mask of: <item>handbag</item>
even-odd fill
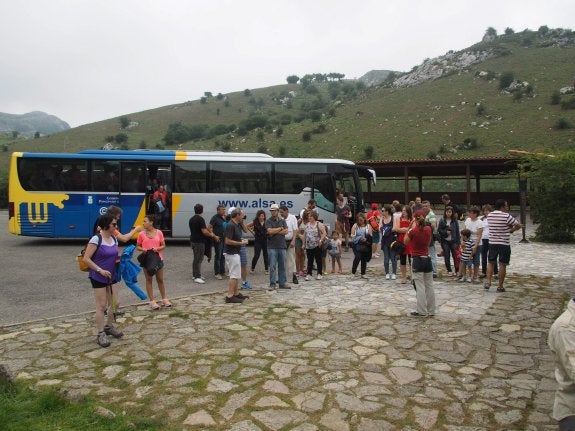
[[[391,244],[390,246],[391,250],[395,252],[397,254],[402,254],[405,250],[406,247],[404,243],[398,240],[394,240]]]
[[[160,199],[156,201],[157,212],[159,213],[163,213],[165,209],[165,207]]]

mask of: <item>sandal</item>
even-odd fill
[[[498,287],[497,290],[497,292],[504,292],[507,290],[503,287]]]
[[[167,299],[162,299],[162,303],[164,307],[172,307],[172,306],[171,302]]]
[[[491,284],[486,282],[484,285],[484,289],[487,290],[489,290],[491,286]]]
[[[159,310],[160,308],[160,307],[155,300],[153,300],[149,302],[150,308],[153,311]]]

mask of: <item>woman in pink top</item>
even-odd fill
[[[154,250],[158,252],[159,256],[162,261],[162,267],[158,269],[155,275],[159,290],[162,297],[162,302],[165,307],[171,307],[172,305],[166,295],[164,284],[163,275],[164,275],[162,250],[166,248],[164,236],[162,231],[154,227],[155,218],[154,215],[148,215],[144,217],[143,224],[144,230],[139,235],[137,239],[137,250],[142,251]],[[149,305],[152,310],[158,310],[160,307],[154,299],[153,294],[153,275],[149,274],[145,267],[143,269],[146,279],[146,290],[149,300]]]

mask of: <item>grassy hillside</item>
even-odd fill
[[[0,152],[0,170],[6,170],[8,155],[13,151],[75,151],[103,146],[106,137],[126,133],[129,148],[164,146],[163,138],[170,124],[179,122],[187,126],[239,125],[253,113],[267,117],[273,125],[243,134],[236,131],[212,138],[186,142],[180,146],[184,149],[196,150],[267,151],[273,155],[334,157],[352,159],[400,159],[425,158],[437,155],[444,157],[461,157],[483,155],[505,155],[508,149],[520,149],[534,151],[559,151],[575,148],[575,111],[550,104],[551,94],[563,87],[573,85],[575,57],[574,48],[530,47],[503,38],[496,44],[502,49],[510,51],[509,55],[488,60],[452,75],[409,88],[375,87],[356,87],[356,83],[314,83],[317,93],[307,94],[299,83],[252,90],[250,96],[241,91],[220,97],[210,97],[204,102],[197,100],[127,115],[136,126],[121,131],[118,118],[98,122],[40,139],[5,143],[7,151]],[[499,75],[505,72],[512,72],[516,80],[527,81],[533,89],[532,95],[516,99],[510,94],[503,94],[499,88]],[[323,116],[320,121],[305,120],[294,122],[305,111],[308,115],[318,103]],[[465,150],[457,149],[466,138],[477,141],[477,148]],[[561,117],[574,127],[560,131],[554,127]],[[278,101],[291,91],[298,93],[286,105]],[[479,71],[491,71],[495,77],[487,80],[476,76]],[[301,135],[315,129],[310,141],[305,143]],[[276,125],[286,114],[292,119],[290,124]],[[340,92],[334,98],[329,94],[338,84]],[[483,105],[484,113],[478,115],[477,103]],[[562,95],[561,101],[572,99],[575,95]],[[279,138],[275,131],[279,126],[283,132]]]

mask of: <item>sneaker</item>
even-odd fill
[[[201,279],[205,281],[207,279],[203,276],[200,276]]]
[[[328,272],[327,271],[323,271],[323,275],[326,276],[328,275]]]
[[[194,278],[194,280],[193,281],[200,284],[205,284],[205,280],[201,279],[203,278],[197,277],[199,278]]]
[[[391,278],[392,280],[396,280],[396,274],[391,274]]]
[[[279,289],[291,289],[291,287],[287,285],[283,285],[285,286],[279,286]]]
[[[270,287],[269,285],[268,291],[275,291],[276,289],[276,285],[271,285]]]
[[[421,314],[416,311],[412,312],[409,314],[413,317],[426,317],[426,315],[425,314]]]
[[[316,280],[321,280],[323,278],[321,274],[318,274],[316,278]]]
[[[361,277],[363,279],[368,279],[368,277],[364,274],[362,274]]]
[[[234,296],[242,300],[250,298],[249,297],[249,296],[241,294],[243,293],[238,293],[238,294]]]
[[[265,272],[266,275],[269,275],[269,270],[266,269]]]
[[[472,283],[472,279],[471,278],[467,278],[467,282],[470,283]]]
[[[103,332],[99,332],[97,336],[97,344],[101,346],[102,347],[109,347],[111,343],[110,342],[104,330]]]
[[[310,279],[311,279],[309,275],[306,275],[305,277],[305,281],[310,281]]]
[[[295,273],[293,274],[292,283],[295,284],[299,284],[299,282],[296,274]]]
[[[466,280],[466,278],[464,277],[459,277],[457,281],[460,282],[465,282]]]
[[[215,277],[216,279],[221,280],[223,279],[223,276],[220,274],[216,274]]]
[[[244,289],[252,289],[252,288],[251,284],[247,281],[245,281],[241,283],[241,288]]]
[[[391,278],[391,276],[389,273],[385,275],[385,279],[388,280],[392,279]]]
[[[249,272],[251,274],[255,274],[255,270],[254,269],[250,269]]]
[[[104,327],[104,331],[106,335],[110,335],[114,337],[115,338],[119,338],[123,337],[124,333],[115,327],[116,326],[111,325],[107,325]]]
[[[242,303],[243,301],[243,299],[241,299],[236,296],[228,297],[226,295],[225,299],[225,303]]]

